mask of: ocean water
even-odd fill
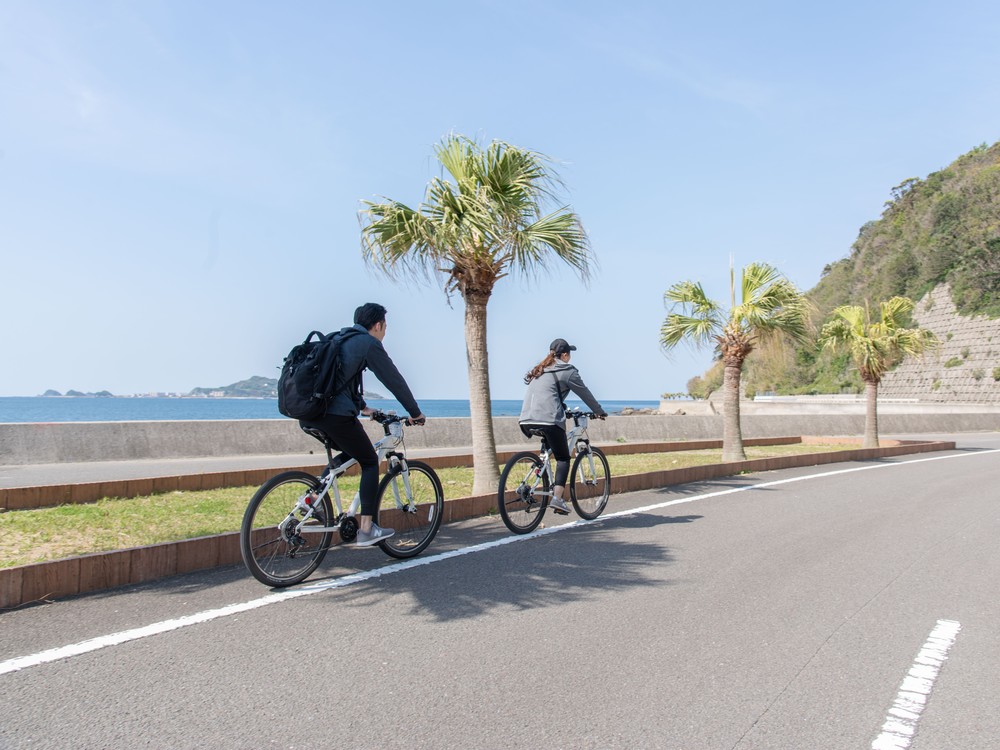
[[[276,399],[118,397],[0,397],[0,423],[23,423],[206,420],[285,419],[278,411]],[[424,399],[418,401],[427,417],[470,417],[469,400],[454,399]],[[601,404],[613,415],[625,408],[657,408],[660,402],[652,400],[604,400]],[[492,400],[493,416],[519,416],[522,400]],[[369,400],[371,408],[404,412],[399,403],[391,399]],[[567,405],[585,408],[581,401],[568,400]]]

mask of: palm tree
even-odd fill
[[[497,281],[513,272],[530,278],[555,259],[563,261],[586,277],[591,259],[589,241],[576,214],[563,205],[545,213],[544,208],[555,202],[560,184],[546,156],[497,140],[484,147],[463,135],[449,134],[434,150],[446,174],[429,182],[424,200],[416,210],[396,201],[366,202],[361,213],[363,254],[368,263],[394,277],[410,278],[414,272],[424,275],[442,273],[447,296],[457,290],[465,304],[465,329],[474,463],[474,493],[481,494],[494,491],[499,481],[491,408],[487,344],[487,304]]]
[[[774,337],[788,336],[802,341],[808,333],[808,305],[802,293],[773,267],[763,263],[753,263],[742,269],[741,300],[737,306],[734,270],[730,265],[730,307],[728,311],[707,296],[700,283],[686,281],[673,284],[665,294],[665,303],[669,303],[670,312],[661,327],[659,344],[668,352],[684,340],[698,349],[713,344],[724,364],[723,395],[723,462],[745,460],[740,421],[740,382],[743,365],[747,357],[762,340]]]
[[[887,370],[908,356],[917,356],[937,346],[938,341],[932,332],[925,329],[904,327],[914,307],[913,300],[897,296],[880,303],[880,321],[872,322],[868,307],[845,305],[832,310],[831,319],[823,326],[819,339],[821,344],[832,351],[843,347],[848,350],[865,384],[866,396],[866,415],[863,448],[875,448],[879,446],[878,434],[877,401],[878,386]]]

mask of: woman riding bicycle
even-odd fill
[[[571,390],[602,420],[608,415],[584,383],[577,368],[569,363],[570,353],[577,349],[564,339],[558,338],[551,343],[548,355],[525,375],[524,381],[528,386],[519,421],[522,432],[530,438],[532,430],[541,433],[548,444],[556,461],[556,469],[552,489],[553,495],[549,504],[557,514],[569,514],[569,508],[563,498],[570,465],[570,455],[565,427],[566,416],[564,399]]]

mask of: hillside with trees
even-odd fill
[[[962,315],[984,314],[992,318],[1000,317],[1000,142],[989,148],[984,144],[957,159],[953,164],[922,179],[910,178],[894,187],[880,219],[863,225],[848,257],[827,266],[818,285],[808,294],[823,316],[841,304],[861,304],[898,295],[918,300],[939,284],[949,282],[956,307]]]
[[[812,322],[817,332],[836,307],[843,305],[874,306],[895,296],[905,296],[917,303],[935,289],[949,294],[959,315],[982,320],[1000,318],[1000,142],[991,146],[981,145],[926,178],[908,178],[893,188],[880,218],[863,224],[848,256],[825,267],[820,282],[805,295],[813,305]],[[845,353],[824,352],[812,341],[806,344],[764,347],[748,358],[743,392],[747,395],[763,392],[784,394],[862,392],[862,381]],[[692,395],[701,396],[716,389],[721,381],[721,369],[718,362],[704,374],[689,381],[688,388]]]

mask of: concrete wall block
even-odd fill
[[[177,570],[177,560],[178,542],[153,545],[131,550],[132,557],[131,562],[130,583],[139,583],[176,574]]]
[[[65,502],[73,503],[73,504],[93,502],[100,499],[106,495],[101,494],[105,483],[97,482],[99,483],[84,483],[71,485],[65,488],[68,492],[68,498]],[[49,496],[50,501],[53,498]]]
[[[178,542],[177,549],[176,572],[180,574],[205,569],[213,568],[219,566],[221,539],[217,536],[207,536]]]
[[[219,543],[218,553],[219,555],[219,565],[243,564],[242,555],[240,547],[239,532],[232,532],[218,535]]]
[[[497,509],[497,496],[494,492],[489,494],[473,496],[471,511],[472,517],[477,517],[484,516]]]
[[[131,583],[132,550],[124,550],[115,552],[86,555],[79,558],[80,570],[79,577],[79,593],[83,593],[121,586]]]
[[[173,492],[180,490],[181,477],[176,476],[170,477],[153,477],[153,494],[159,494]]]
[[[23,601],[22,596],[23,567],[17,567],[15,568],[6,568],[0,569],[0,610],[9,609],[21,605]]]
[[[459,498],[446,502],[443,523],[448,523],[465,519],[472,517],[472,497]]]
[[[22,566],[22,588],[21,593],[22,603],[27,603],[79,594],[80,568],[80,558],[69,558],[67,559]]]
[[[27,510],[42,507],[46,496],[42,487],[28,487],[24,488],[13,488],[7,491],[7,495],[6,506],[8,510]]]

